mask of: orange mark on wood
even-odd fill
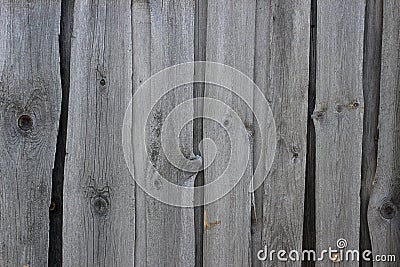
[[[209,222],[208,222],[207,218],[207,214],[205,208],[204,210],[204,229],[207,230],[214,226],[220,225],[221,223],[221,221]]]
[[[340,254],[338,253],[334,253],[336,254],[332,254],[331,260],[333,261],[331,262],[337,263],[341,261],[340,256]]]

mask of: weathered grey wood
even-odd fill
[[[325,0],[318,1],[317,54],[316,104],[313,116],[316,133],[316,245],[317,251],[336,247],[337,240],[343,238],[347,240],[348,249],[358,249],[359,245],[360,223],[360,200],[361,164],[363,121],[363,82],[362,78],[365,1],[334,1]],[[316,266],[359,266],[358,261],[334,263],[325,255],[325,260],[317,262]]]
[[[65,171],[63,228],[63,266],[132,266],[134,258],[135,224],[134,182],[129,172],[124,159],[121,134],[124,115],[132,94],[131,7],[128,1],[120,0],[104,1],[76,1],[74,8],[74,21],[71,54],[70,96]]]
[[[274,163],[265,182],[256,206],[261,206],[261,214],[256,214],[255,223],[262,226],[256,228],[257,237],[262,235],[262,242],[253,245],[253,253],[255,254],[267,244],[268,251],[284,249],[288,252],[293,249],[301,251],[302,245],[303,216],[304,210],[305,170],[307,146],[307,111],[309,76],[308,64],[309,60],[310,32],[310,3],[306,1],[299,1],[285,0],[283,1],[259,1],[257,10],[255,72],[255,81],[263,92],[270,104],[275,118],[277,137],[277,145]],[[274,258],[272,263],[266,261],[265,266],[301,266],[301,261],[283,263]],[[256,135],[255,144],[255,151],[267,149],[263,148],[258,135]],[[256,112],[261,109],[262,102],[258,99],[253,99]],[[253,256],[255,265],[260,262]],[[265,157],[261,159],[261,164],[266,161]],[[260,212],[259,207],[255,211]]]
[[[243,178],[232,191],[214,203],[205,206],[205,220],[203,262],[204,266],[251,266],[250,246],[251,242],[250,226],[251,204],[251,195],[248,190],[252,171],[252,157],[250,157]],[[226,64],[239,70],[249,77],[253,77],[254,59],[255,17],[256,1],[241,0],[237,1],[230,1],[217,0],[208,2],[207,15],[207,36],[206,57],[207,61],[214,61]],[[246,142],[230,147],[230,140],[228,134],[232,136],[237,134],[238,126],[230,121],[231,114],[221,105],[220,110],[214,112],[226,115],[225,124],[229,126],[229,133],[225,135],[222,126],[210,120],[204,120],[203,138],[211,138],[217,146],[218,153],[212,165],[204,171],[205,184],[209,183],[221,175],[229,160],[231,154],[246,153],[248,148]],[[250,141],[252,145],[253,123],[253,114],[249,107],[231,92],[212,85],[206,85],[205,96],[221,100],[233,109],[239,116],[246,128]],[[204,147],[204,159],[206,167],[211,162],[212,151]],[[253,92],[252,88],[246,94],[247,99],[252,99]],[[212,73],[217,77],[224,73]],[[205,194],[206,201],[208,193],[206,189]],[[207,103],[203,109],[208,110]]]
[[[379,95],[381,67],[382,19],[382,0],[366,1],[365,29],[364,44],[364,56],[363,89],[365,106],[364,113],[363,145],[362,162],[361,206],[361,221],[360,244],[360,250],[371,250],[371,243],[367,217],[368,205],[370,197],[372,185],[376,172],[377,158],[378,134]],[[364,262],[364,266],[372,266],[372,263]]]
[[[400,95],[399,89],[400,85],[399,77],[400,65],[399,51],[400,37],[400,2],[393,0],[383,1],[383,24],[381,78],[380,96],[379,129],[378,157],[377,170],[373,183],[372,193],[368,211],[368,220],[371,238],[373,255],[384,254],[382,255],[392,254],[396,255],[396,260],[399,261],[400,253],[400,218],[399,213],[400,198],[399,165],[400,145],[399,141],[400,117],[399,103]],[[374,266],[398,266],[398,263],[375,263]]]
[[[270,25],[271,12],[269,8],[269,3],[266,1],[256,1],[256,11],[255,34],[255,55],[254,62],[255,66],[254,71],[254,81],[265,94],[269,88],[269,73],[270,69],[267,64],[270,62],[270,55],[268,51],[270,35],[271,30]],[[257,258],[257,254],[260,249],[263,249],[262,237],[263,231],[263,206],[264,190],[262,185],[259,189],[254,192],[253,198],[251,218],[251,250],[252,266],[258,267],[262,265],[262,262]],[[259,140],[260,136],[257,127],[255,133],[256,133],[254,142],[256,146],[260,146]],[[256,153],[254,156],[254,161],[253,165],[262,160]],[[256,104],[254,108],[258,108]]]
[[[46,266],[48,258],[49,226],[49,209],[51,194],[51,178],[56,148],[56,142],[61,100],[61,84],[59,62],[59,46],[58,39],[60,23],[60,1],[12,1],[2,0],[0,4],[0,153],[0,266]]]
[[[133,36],[133,83],[135,92],[144,81],[154,74],[173,65],[194,60],[194,1],[169,0],[167,1],[151,0],[149,1],[134,1],[132,8],[133,16],[132,20]],[[173,207],[163,203],[147,195],[141,188],[136,187],[136,250],[135,265],[140,266],[194,266],[195,257],[194,208]],[[142,177],[152,186],[162,184],[158,180],[151,165],[155,166],[163,178],[181,186],[185,181],[187,186],[194,186],[194,175],[186,173],[172,166],[164,154],[169,152],[161,149],[161,132],[165,118],[179,103],[193,97],[193,85],[185,85],[171,92],[158,102],[150,114],[148,123],[147,142],[148,152],[134,150],[135,175]],[[141,102],[140,106],[133,107],[133,120],[136,125],[143,125],[147,118],[147,114],[143,116],[141,111],[150,109],[152,100],[162,88],[151,87],[146,96]],[[180,136],[181,146],[185,148],[183,152],[186,158],[190,157],[193,145],[193,126],[190,122],[182,131]],[[134,127],[133,132],[135,142],[141,142],[141,140],[136,140],[137,132],[144,129]],[[176,137],[167,131],[164,139],[169,140]],[[193,109],[186,111],[193,114]]]

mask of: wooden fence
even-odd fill
[[[396,0],[128,0],[0,0],[0,266],[314,266],[399,266],[399,262],[346,261],[337,254],[333,260],[315,261],[259,261],[257,253],[262,249],[287,251],[313,249],[317,251],[337,247],[337,239],[344,238],[349,249],[372,250],[373,256],[394,254],[400,261],[400,109],[400,1]],[[182,208],[167,205],[148,195],[135,183],[125,161],[122,143],[122,123],[131,97],[148,78],[167,67],[194,60],[220,62],[235,68],[254,80],[267,99],[275,118],[277,141],[274,162],[263,185],[253,194],[248,191],[248,183],[257,162],[265,163],[266,159],[258,155],[264,148],[252,111],[263,112],[262,102],[249,91],[250,107],[240,101],[231,93],[203,83],[188,84],[173,91],[155,107],[155,114],[150,119],[149,156],[134,152],[134,171],[153,183],[154,173],[147,171],[152,164],[171,181],[178,183],[189,176],[187,172],[174,168],[160,148],[160,132],[166,117],[179,103],[194,97],[218,98],[234,109],[248,129],[252,156],[242,179],[234,189],[221,199],[205,206]],[[203,138],[212,138],[220,148],[213,163],[188,183],[198,186],[212,182],[228,163],[230,153],[242,153],[244,146],[228,147],[226,136],[215,122],[204,119],[195,119],[181,130],[181,145],[207,161],[212,152],[198,148]],[[140,107],[134,107],[133,121],[144,121],[140,109],[148,108],[158,89],[152,88]],[[201,114],[210,107],[199,102],[187,111]],[[201,70],[195,69],[193,75],[201,75]]]

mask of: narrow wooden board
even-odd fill
[[[364,60],[363,83],[364,99],[365,103],[364,118],[362,167],[361,202],[361,221],[360,244],[360,250],[371,250],[371,244],[370,235],[368,227],[368,207],[372,189],[372,184],[375,178],[377,163],[378,137],[378,124],[379,106],[380,98],[379,94],[381,71],[382,24],[382,6],[383,0],[371,0],[366,2],[365,26],[364,47]],[[368,262],[364,261],[363,266],[368,267],[373,265],[372,262]]]
[[[0,156],[0,266],[46,266],[48,258],[49,228],[49,210],[51,194],[51,183],[55,152],[61,101],[61,84],[59,60],[59,36],[61,1],[14,1],[2,0],[0,6]],[[21,115],[26,115],[25,119],[19,120]]]
[[[194,16],[195,10],[194,1],[186,0],[169,0],[163,1],[151,0],[149,1],[134,1],[132,6],[133,50],[133,83],[135,92],[152,75],[170,66],[194,60]],[[195,266],[195,242],[194,209],[175,207],[163,203],[146,194],[138,185],[136,191],[136,250],[135,265],[140,266]],[[151,104],[162,89],[153,86],[145,93],[145,97],[140,101],[140,106],[133,106],[133,120],[135,125],[144,125],[147,119],[148,126],[146,136],[147,151],[134,150],[135,175],[143,177],[148,185],[163,190],[162,183],[155,174],[156,169],[164,179],[179,185],[194,186],[194,176],[171,165],[165,155],[171,152],[161,150],[161,133],[165,118],[180,103],[193,97],[193,85],[189,84],[178,88],[165,95],[152,109]],[[193,124],[189,123],[182,130],[180,134],[180,146],[185,148],[183,152],[186,158],[190,157],[193,145]],[[139,127],[133,127],[133,138],[135,142],[142,142],[135,138],[143,128]],[[165,140],[173,140],[173,133],[166,131]],[[145,110],[152,110],[151,114],[143,114]],[[186,112],[193,114],[193,108]],[[175,125],[179,127],[184,125]]]
[[[363,123],[363,50],[365,1],[334,1],[324,0],[318,1],[317,20],[317,52],[316,105],[313,116],[316,133],[316,245],[317,251],[336,247],[338,239],[344,238],[347,242],[347,249],[359,249],[360,221],[360,199],[361,165]],[[324,261],[318,261],[315,266],[359,266],[358,261],[342,261],[334,264],[326,253]]]
[[[125,162],[122,146],[122,124],[125,112],[132,95],[131,12],[130,2],[122,0],[104,1],[76,1],[74,9],[74,18],[71,54],[70,96],[65,170],[63,231],[63,266],[132,266],[134,258],[135,226],[135,214],[134,183]]]
[[[369,206],[368,215],[368,220],[371,238],[373,255],[383,255],[394,254],[399,262],[400,252],[400,188],[399,175],[400,165],[398,160],[400,153],[399,133],[400,129],[400,94],[399,90],[400,84],[399,76],[400,68],[399,46],[400,42],[400,2],[395,0],[383,1],[383,26],[382,49],[381,79],[380,98],[379,125],[378,159],[377,170],[373,184],[372,194]],[[374,266],[398,266],[398,262],[375,263]]]
[[[214,203],[205,206],[205,222],[203,256],[203,266],[251,266],[251,254],[250,250],[251,238],[250,230],[251,196],[249,192],[249,184],[252,173],[253,160],[250,156],[243,178],[232,191]],[[207,15],[207,34],[206,57],[207,61],[213,61],[226,64],[239,70],[249,77],[253,77],[254,64],[255,18],[256,1],[241,0],[237,1],[230,1],[217,0],[208,2]],[[230,158],[230,154],[246,153],[248,148],[246,142],[240,143],[236,146],[230,146],[229,134],[232,138],[237,134],[238,126],[231,124],[230,118],[231,114],[222,104],[220,109],[215,111],[215,116],[225,113],[225,126],[229,129],[228,133],[216,122],[209,120],[204,120],[203,137],[211,139],[215,142],[218,152],[213,162],[204,172],[205,185],[212,182],[224,171]],[[206,85],[205,96],[223,101],[237,113],[244,124],[248,133],[250,145],[253,141],[253,114],[249,107],[231,92],[217,86]],[[206,166],[211,163],[213,151],[204,146],[204,160]],[[252,99],[253,93],[253,87],[246,94],[246,99]],[[212,73],[217,77],[224,73]],[[205,194],[206,201],[209,193],[206,189]],[[209,107],[205,104],[204,109],[209,111]],[[243,170],[237,170],[239,174]],[[236,82],[232,78],[232,83]]]
[[[287,251],[295,250],[301,251],[302,245],[306,157],[307,147],[307,118],[309,75],[310,18],[311,4],[306,1],[287,0],[283,1],[258,1],[256,33],[255,81],[266,97],[271,107],[275,120],[277,135],[277,145],[274,163],[262,188],[257,193],[255,213],[253,217],[253,259],[255,266],[259,266],[261,262],[257,259],[257,252],[266,247],[267,251],[283,249]],[[272,262],[272,266],[301,266],[301,261],[279,262],[275,255]],[[256,135],[254,152],[267,148],[263,148],[258,135]],[[254,99],[256,111],[262,110],[260,99]],[[269,252],[264,265],[270,266]],[[261,166],[266,158],[261,158]],[[263,175],[266,175],[268,170],[264,170]],[[255,163],[259,160],[255,157]],[[264,114],[264,118],[268,115]]]

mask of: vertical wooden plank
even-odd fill
[[[323,0],[318,2],[317,53],[316,105],[313,115],[316,133],[316,245],[317,251],[336,247],[337,239],[344,238],[347,242],[347,249],[359,249],[360,219],[360,198],[361,164],[363,122],[363,85],[362,80],[365,1],[333,1]],[[325,260],[317,262],[316,266],[329,266],[334,264],[325,254]],[[357,261],[342,262],[334,266],[359,266]]]
[[[252,157],[250,157],[243,178],[227,195],[215,202],[205,206],[205,222],[203,260],[204,266],[251,266],[250,244],[251,240],[250,228],[251,198],[249,191],[249,183],[252,173]],[[254,61],[255,15],[256,1],[241,0],[237,1],[230,1],[217,0],[208,2],[207,15],[207,34],[206,57],[207,61],[213,61],[226,64],[239,70],[249,77],[253,77]],[[205,166],[212,163],[204,172],[205,185],[211,182],[221,175],[230,160],[230,154],[245,153],[248,148],[246,143],[241,143],[236,146],[229,147],[231,137],[237,134],[236,130],[239,130],[237,125],[230,125],[230,118],[231,114],[222,104],[220,109],[215,111],[214,115],[225,114],[225,119],[230,131],[226,133],[220,125],[210,120],[204,120],[203,138],[209,138],[215,142],[219,153],[211,163],[213,151],[204,146],[204,154]],[[205,96],[223,101],[237,113],[245,126],[251,143],[254,131],[253,126],[253,114],[249,107],[230,91],[211,85],[206,85]],[[252,88],[246,94],[247,99],[252,99],[253,92]],[[212,73],[217,77],[225,73]],[[203,109],[208,110],[209,108],[206,103]],[[206,201],[208,193],[206,189],[205,194]]]
[[[150,7],[148,1],[144,0],[145,1],[132,1],[132,55],[133,59],[132,63],[133,73],[132,77],[133,89],[133,93],[138,89],[143,82],[151,76],[151,58],[151,40]],[[144,193],[139,186],[135,186],[135,195],[136,201],[135,205],[136,219],[135,223],[136,228],[135,239],[135,257],[134,262],[136,266],[147,266],[147,251],[146,240],[147,236],[146,229],[147,221],[146,212],[147,208],[145,191]],[[147,154],[135,156],[134,164],[138,165],[138,157],[142,158],[145,163],[147,160]],[[142,109],[145,110],[150,104],[143,101]],[[133,120],[139,120],[142,118],[135,118],[137,114],[133,113]],[[135,170],[134,175],[139,175],[139,171]],[[144,166],[134,168],[140,170],[144,167]],[[150,97],[150,92],[148,92],[146,96]]]
[[[372,0],[366,2],[365,27],[364,46],[363,89],[365,106],[364,113],[362,171],[361,198],[361,214],[360,251],[371,250],[371,243],[367,217],[369,200],[371,195],[372,187],[376,172],[377,162],[378,138],[379,91],[380,89],[381,65],[382,29],[382,0]],[[372,266],[372,262],[368,263],[365,260],[363,266]]]
[[[131,7],[129,1],[120,0],[104,1],[76,1],[74,9],[74,22],[71,52],[71,75],[69,113],[65,170],[63,236],[63,266],[132,266],[134,257],[135,223],[134,184],[125,162],[123,153],[121,132],[125,110],[132,96],[131,15]]]
[[[307,148],[307,112],[309,76],[310,17],[311,4],[307,1],[286,0],[282,1],[258,1],[256,34],[255,81],[263,92],[270,104],[274,115],[277,134],[277,143],[275,160],[258,198],[256,204],[256,212],[255,224],[261,224],[262,242],[258,242],[257,247],[253,246],[253,254],[266,247],[267,251],[284,249],[288,252],[292,250],[301,251],[302,247],[306,156]],[[278,261],[275,255],[272,262],[269,262],[269,252],[265,266],[301,266],[301,260],[284,263]],[[264,149],[261,143],[256,135],[254,150]],[[262,103],[255,99],[255,105],[256,113]],[[260,263],[255,255],[254,264]],[[261,159],[261,164],[266,161],[265,157]]]
[[[400,40],[400,2],[393,0],[383,1],[383,24],[381,77],[380,100],[378,156],[377,170],[373,184],[372,194],[369,206],[368,215],[372,246],[373,255],[383,255],[394,254],[398,262],[400,255],[400,187],[399,176],[400,164],[398,158],[400,154],[399,131],[400,133],[400,90],[399,92],[400,82],[399,78],[400,66],[399,48]],[[376,263],[377,266],[398,266],[398,263],[387,263]]]
[[[269,88],[269,73],[270,69],[269,64],[271,56],[269,52],[271,31],[270,25],[271,17],[270,3],[268,1],[256,0],[256,7],[255,37],[254,82],[257,84],[267,98],[267,91]],[[262,185],[259,189],[254,192],[254,203],[252,203],[251,226],[251,248],[252,266],[258,267],[262,265],[262,261],[259,260],[257,256],[259,250],[263,249],[263,209],[264,190]],[[259,139],[261,138],[257,128],[254,143],[255,146],[260,147]],[[255,154],[254,157],[254,162],[262,161],[262,159]],[[258,109],[257,105],[255,105],[254,109]]]
[[[51,193],[51,181],[54,159],[61,100],[61,85],[59,61],[59,48],[58,39],[60,23],[60,1],[14,1],[2,0],[0,4],[0,157],[0,266],[46,266],[48,258],[49,226],[49,209]]]
[[[152,75],[170,66],[194,60],[194,14],[195,10],[194,1],[188,0],[169,0],[165,1],[152,0],[148,1],[134,1],[132,8],[133,16],[132,20],[133,34],[133,85],[136,92],[141,84]],[[166,265],[183,266],[194,266],[195,262],[194,208],[187,208],[173,207],[163,203],[146,194],[141,188],[136,187],[136,250],[135,265],[140,266],[162,266]],[[135,125],[143,126],[149,115],[146,136],[147,151],[134,150],[134,163],[135,175],[143,177],[150,186],[157,186],[162,190],[161,184],[155,173],[156,169],[165,180],[181,185],[186,181],[186,186],[194,186],[194,174],[189,174],[170,164],[165,155],[170,152],[161,150],[161,133],[166,116],[180,103],[193,97],[193,85],[184,85],[168,93],[152,108],[151,104],[162,89],[153,86],[145,93],[146,98],[140,100],[140,106],[133,106],[133,120]],[[186,158],[191,156],[193,144],[193,124],[189,123],[182,130],[180,134],[180,145]],[[165,140],[173,140],[173,133],[166,131]],[[142,127],[133,127],[133,135],[139,136],[136,131],[143,131]],[[151,114],[142,114],[143,110],[151,110]],[[188,113],[193,114],[193,108]],[[175,125],[179,127],[184,125]]]
[[[132,1],[132,55],[133,59],[132,63],[133,73],[132,77],[133,93],[138,89],[143,82],[151,76],[151,46],[151,35],[150,12],[150,7],[147,0],[141,1]],[[145,192],[137,185],[135,188],[135,196],[136,200],[135,207],[135,225],[136,229],[135,238],[135,255],[134,264],[137,266],[147,266],[147,232],[146,234],[147,219],[146,212],[147,208]],[[144,152],[143,155],[139,155],[135,157],[134,165],[138,165],[138,157],[142,158],[145,163],[147,160],[147,156]],[[134,175],[139,175],[139,171],[145,166],[135,167],[135,171]],[[142,110],[146,110],[150,104],[144,101],[143,102]],[[137,114],[133,113],[133,120],[141,120],[141,118],[135,118]],[[151,92],[147,92],[147,96],[150,97]],[[132,111],[134,112],[134,107]]]

